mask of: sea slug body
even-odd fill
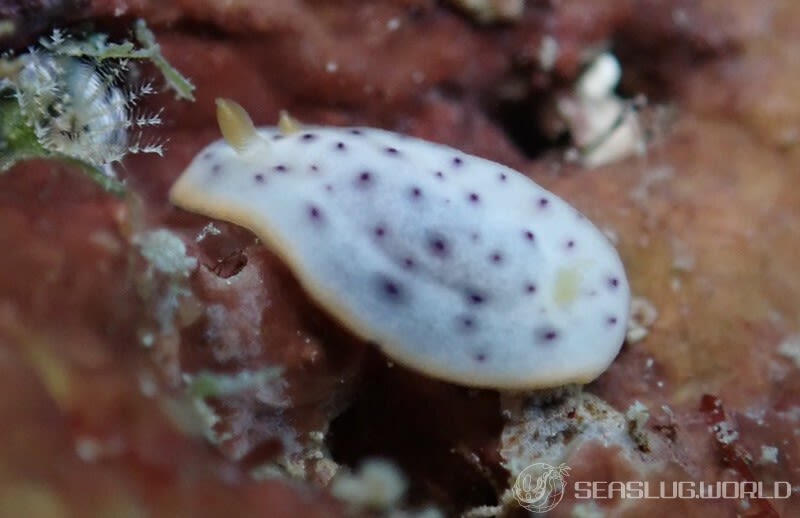
[[[444,146],[378,129],[290,126],[256,129],[242,108],[231,101],[219,100],[218,117],[224,138],[203,149],[170,190],[171,201],[181,208],[248,227],[287,263],[310,296],[355,334],[378,345],[389,358],[432,377],[474,387],[519,390],[589,382],[605,370],[617,354],[625,336],[631,294],[620,258],[603,234],[570,205],[511,168]]]

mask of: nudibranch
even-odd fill
[[[623,343],[631,296],[623,265],[614,247],[592,223],[569,204],[511,168],[441,145],[378,129],[302,126],[285,116],[277,128],[256,128],[242,107],[230,100],[217,100],[217,116],[223,138],[203,149],[171,188],[170,199],[178,207],[249,228],[288,265],[309,295],[354,334],[377,345],[389,359],[432,377],[468,386],[510,390],[520,390],[590,382],[610,365]]]

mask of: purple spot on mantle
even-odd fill
[[[357,177],[356,183],[358,187],[365,188],[371,185],[373,177],[371,173],[367,171],[362,171],[364,172],[359,173]]]
[[[477,305],[481,304],[485,302],[485,296],[475,291],[467,293],[467,301],[471,304]]]
[[[476,324],[475,319],[471,316],[463,316],[459,318],[459,324],[462,329],[468,331],[474,330],[476,328]]]
[[[400,282],[390,277],[383,275],[378,275],[378,288],[383,297],[393,302],[402,302],[405,298],[405,290]]]
[[[551,343],[555,342],[559,338],[559,334],[557,330],[551,327],[543,327],[535,330],[535,336],[537,341],[541,344]]]
[[[312,204],[308,206],[308,214],[311,220],[315,222],[320,222],[323,216],[321,210],[317,206]]]
[[[435,256],[441,258],[446,258],[449,254],[449,246],[447,242],[444,237],[438,236],[434,236],[428,239],[428,247],[431,253]]]

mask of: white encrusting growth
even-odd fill
[[[630,296],[623,265],[607,238],[574,208],[514,170],[455,149],[377,129],[361,128],[301,127],[285,133],[276,128],[255,129],[246,114],[232,101],[219,101],[222,132],[233,141],[234,147],[222,139],[203,150],[171,188],[171,202],[185,209],[239,224],[252,230],[288,264],[310,295],[354,333],[377,344],[389,358],[428,375],[465,385],[515,390],[588,382],[608,367],[624,341]]]
[[[642,155],[646,149],[646,141],[634,101],[621,99],[614,91],[622,75],[621,65],[611,53],[602,53],[593,60],[577,81],[573,93],[559,97],[556,103],[557,110],[568,126],[574,143],[580,155],[580,162],[587,167],[599,167],[635,155]]]

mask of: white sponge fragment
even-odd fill
[[[340,473],[333,481],[331,487],[331,494],[341,500],[356,506],[377,510],[386,510],[395,507],[403,496],[407,487],[406,479],[395,465],[387,460],[379,459],[368,459],[361,466],[356,474]]]
[[[580,154],[580,160],[585,167],[598,167],[637,154],[642,154],[645,149],[645,141],[638,115],[631,102],[620,98],[613,92],[621,77],[621,67],[618,61],[612,54],[604,53],[595,58],[577,81],[573,92],[558,99],[556,108],[568,127],[574,144]]]

